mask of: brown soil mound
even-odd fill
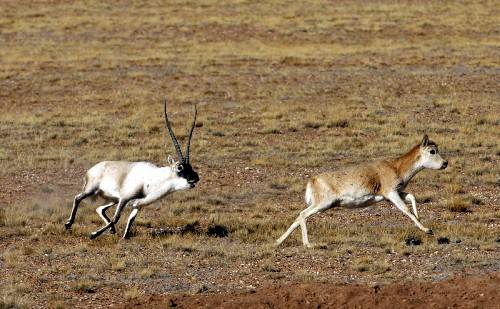
[[[164,308],[168,307],[187,308],[205,307],[210,308],[329,308],[337,307],[346,308],[473,308],[497,308],[500,303],[500,294],[498,290],[500,286],[500,272],[487,275],[471,277],[457,277],[450,280],[438,282],[416,282],[410,283],[367,286],[363,285],[337,284],[299,284],[284,286],[275,286],[261,289],[251,292],[227,294],[193,295],[174,295],[161,296],[157,295],[131,301],[121,308]]]

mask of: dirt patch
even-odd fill
[[[334,307],[351,308],[451,308],[494,308],[500,300],[498,289],[500,282],[500,273],[493,273],[488,275],[468,277],[456,277],[450,280],[432,283],[426,282],[396,283],[385,285],[333,284],[299,284],[268,287],[249,292],[205,295],[170,295],[164,296],[154,295],[131,301],[124,305],[116,308],[164,308],[168,307],[187,308],[205,307],[210,308],[330,308]]]

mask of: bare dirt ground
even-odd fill
[[[500,184],[499,9],[494,1],[412,2],[376,1],[332,2],[270,1],[265,3],[204,1],[159,3],[120,1],[112,5],[90,0],[84,3],[3,1],[0,10],[0,225],[0,308],[21,307],[202,307],[402,307],[495,307],[498,303],[500,259]],[[139,213],[132,240],[122,242],[119,235],[105,235],[91,242],[87,235],[103,224],[95,212],[96,202],[84,201],[71,232],[62,229],[75,194],[80,190],[84,171],[100,160],[147,160],[162,165],[173,150],[163,129],[162,100],[168,96],[175,130],[182,140],[186,133],[193,103],[198,103],[199,117],[192,146],[193,164],[202,178],[196,189],[171,195]],[[400,155],[420,140],[425,132],[439,144],[442,155],[451,162],[446,171],[424,171],[407,187],[416,197],[423,222],[435,231],[435,236],[423,235],[411,221],[387,203],[356,211],[330,210],[307,221],[313,249],[303,249],[298,231],[278,249],[272,244],[302,210],[304,185],[310,175],[368,159]],[[208,232],[217,227],[229,233],[223,238]],[[419,245],[406,244],[412,239],[420,241]]]
[[[152,296],[143,299],[130,301],[125,305],[117,307],[126,308],[194,308],[198,307],[215,308],[333,308],[338,307],[347,308],[494,308],[500,300],[498,289],[500,282],[500,275],[497,273],[488,275],[459,278],[433,283],[414,282],[405,284],[394,283],[385,285],[333,284],[302,284],[275,286],[260,289],[256,291],[237,294],[208,295]]]

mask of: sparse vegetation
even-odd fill
[[[134,286],[134,287],[131,288],[124,292],[124,298],[127,300],[137,299],[140,295],[140,292],[138,288]]]
[[[363,257],[355,260],[353,266],[356,271],[363,272],[367,271],[371,272],[375,274],[381,274],[390,271],[390,264],[386,261],[381,261],[375,260],[372,258],[367,257]]]
[[[96,292],[94,284],[96,284],[95,283],[89,280],[76,280],[72,285],[72,290],[76,292],[81,294],[86,293],[94,293]]]
[[[469,204],[467,200],[463,197],[459,196],[454,196],[449,200],[451,201],[447,202],[446,207],[450,210],[448,211],[457,212],[468,212],[469,210],[468,206]]]
[[[219,292],[276,282],[368,282],[407,279],[408,264],[412,264],[412,278],[429,279],[437,272],[448,274],[470,269],[477,273],[499,270],[498,228],[500,220],[498,198],[500,160],[497,80],[499,65],[496,2],[334,2],[238,2],[222,4],[211,0],[184,2],[107,4],[93,0],[84,2],[4,2],[0,11],[0,163],[3,188],[0,192],[0,308],[33,307],[93,307],[153,293],[186,292]],[[107,234],[91,242],[87,235],[103,223],[94,211],[98,202],[84,201],[71,233],[62,229],[74,194],[81,188],[83,172],[99,160],[147,160],[161,165],[174,150],[166,142],[161,103],[166,95],[171,102],[173,124],[180,139],[185,139],[193,102],[198,104],[199,115],[192,147],[192,160],[202,179],[196,189],[171,196],[137,216],[133,241],[118,240],[127,214],[123,214],[116,236]],[[398,155],[420,139],[427,132],[451,163],[447,171],[420,173],[407,189],[416,196],[421,219],[434,230],[435,236],[423,235],[389,203],[355,211],[330,210],[312,219],[309,232],[317,247],[304,250],[297,231],[282,249],[271,245],[303,207],[304,184],[311,175],[363,160]],[[409,238],[421,240],[420,245],[405,245]]]

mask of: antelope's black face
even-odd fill
[[[175,168],[177,175],[178,176],[185,179],[192,189],[195,185],[199,180],[199,177],[196,171],[194,171],[192,167],[189,163],[181,162],[183,163],[178,163]]]

